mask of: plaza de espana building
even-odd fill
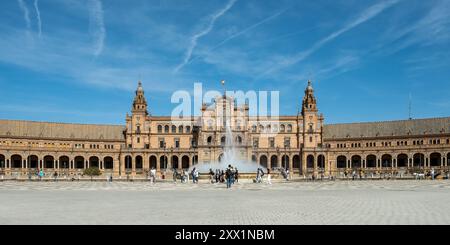
[[[141,83],[139,83],[132,106],[131,115],[126,116],[125,125],[104,125],[59,123],[10,120],[0,120],[0,174],[4,176],[23,178],[42,169],[47,174],[57,173],[62,176],[79,176],[85,168],[98,167],[104,176],[130,176],[137,178],[148,176],[149,169],[155,168],[159,174],[172,169],[188,169],[197,164],[206,164],[219,161],[223,154],[226,134],[224,125],[217,116],[217,111],[226,106],[231,108],[230,121],[236,147],[240,158],[258,163],[264,167],[275,169],[280,168],[290,169],[291,176],[341,176],[345,173],[354,172],[367,174],[424,172],[433,169],[437,171],[447,171],[450,164],[450,117],[393,121],[334,124],[325,124],[323,115],[319,113],[313,88],[310,81],[304,92],[301,112],[291,116],[280,116],[275,120],[249,115],[248,104],[238,105],[232,98],[225,96],[218,96],[213,106],[203,104],[200,115],[174,120],[169,116],[154,116],[148,113],[147,103]]]

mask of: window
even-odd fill
[[[159,147],[161,148],[165,148],[165,144],[164,139],[159,139]]]
[[[140,127],[141,126],[137,125],[137,130],[135,131],[139,134],[141,132]]]
[[[158,133],[162,133],[162,126],[160,125],[158,125],[157,129]]]
[[[212,136],[209,136],[207,139],[207,144],[210,145],[212,144]]]
[[[258,148],[259,146],[259,139],[258,138],[254,138],[253,141],[253,146],[254,148]]]
[[[165,133],[169,133],[169,127],[167,124],[164,129]]]
[[[257,131],[257,127],[258,126],[254,125],[252,127],[252,132],[256,132]]]
[[[283,132],[284,134],[285,130],[285,125],[283,124],[281,125],[280,126],[280,132]]]
[[[313,142],[313,138],[311,136],[309,139],[309,142]]]
[[[179,133],[183,133],[183,126],[179,126],[178,131]]]
[[[178,138],[175,138],[175,148],[180,148],[180,142]]]
[[[272,148],[276,147],[275,146],[275,141],[273,137],[270,137],[269,140],[269,146]]]
[[[174,125],[172,125],[171,130],[172,133],[176,133],[176,126]]]
[[[287,132],[292,132],[292,126],[290,123],[287,127]]]
[[[290,148],[290,137],[285,137],[284,142],[284,147],[286,148]]]
[[[190,126],[186,126],[186,133],[190,133],[191,129],[191,127]]]
[[[137,143],[140,143],[140,138],[138,136],[137,141]]]

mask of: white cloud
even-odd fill
[[[90,0],[89,3],[89,10],[90,24],[93,37],[94,41],[94,55],[96,56],[100,55],[104,47],[104,42],[106,34],[106,30],[104,25],[104,21],[102,3],[100,0]]]
[[[19,7],[20,7],[24,14],[24,19],[26,23],[27,29],[30,29],[31,28],[31,24],[29,15],[29,11],[27,6],[23,0],[18,0]]]
[[[225,7],[219,10],[218,12],[211,16],[209,23],[205,29],[193,35],[190,40],[190,44],[186,52],[183,62],[176,67],[174,71],[175,73],[179,71],[182,68],[190,61],[193,51],[197,44],[198,39],[208,34],[214,27],[215,23],[219,17],[220,18],[223,15],[234,5],[237,0],[230,0]]]
[[[359,15],[342,28],[330,34],[317,42],[310,48],[293,56],[285,57],[283,61],[278,65],[277,65],[258,76],[259,77],[267,75],[285,67],[287,67],[297,63],[305,59],[318,50],[324,45],[356,27],[372,19],[382,12],[386,9],[397,3],[400,0],[390,0],[373,5],[366,9]]]
[[[38,29],[38,33],[39,37],[41,37],[42,31],[42,26],[41,17],[38,5],[38,0],[35,0],[34,2],[35,12],[36,10]]]

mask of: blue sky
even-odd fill
[[[408,119],[409,97],[412,102],[412,117],[417,118],[450,116],[450,0],[392,0],[388,1],[352,0],[320,1],[279,0],[273,1],[247,0],[155,0],[151,1],[139,0],[7,0],[0,2],[0,118],[60,122],[123,124],[126,113],[130,111],[137,80],[142,79],[151,114],[169,116],[175,105],[170,103],[171,94],[178,89],[193,90],[193,82],[202,82],[205,89],[220,89],[220,80],[225,79],[229,90],[280,90],[280,110],[282,115],[295,115],[308,79],[312,79],[320,109],[328,123]]]

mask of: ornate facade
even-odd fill
[[[11,176],[25,176],[40,169],[49,172],[69,176],[82,173],[85,168],[96,166],[106,175],[122,176],[126,175],[145,176],[152,167],[156,168],[158,172],[171,168],[186,169],[194,165],[219,161],[223,153],[227,122],[232,129],[240,158],[260,163],[264,167],[275,168],[282,167],[291,169],[292,175],[341,175],[345,172],[356,170],[365,173],[397,173],[428,170],[432,168],[445,171],[450,167],[450,117],[442,118],[379,122],[324,125],[324,116],[319,114],[313,87],[309,82],[304,94],[301,114],[290,116],[281,116],[277,118],[262,118],[249,116],[247,105],[237,105],[232,98],[225,96],[218,97],[212,105],[203,105],[200,116],[174,120],[170,117],[153,116],[148,113],[147,102],[140,82],[133,102],[131,115],[126,115],[126,126],[73,124],[4,120],[0,120],[0,174]],[[231,120],[226,121],[221,113],[225,111]]]

